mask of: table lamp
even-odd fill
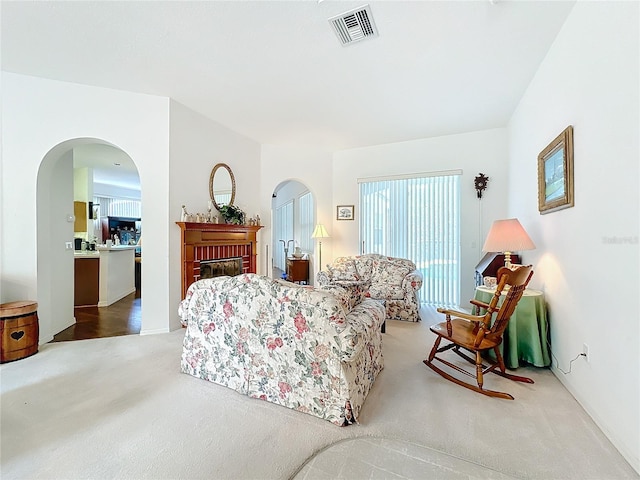
[[[511,252],[536,249],[535,245],[526,232],[520,223],[515,217],[511,219],[499,220],[494,221],[487,236],[482,251],[487,252],[505,253],[505,266],[511,269]]]
[[[319,271],[322,271],[321,248],[322,243],[321,238],[329,238],[329,234],[323,224],[317,224],[312,234],[312,238],[316,238],[319,239]]]

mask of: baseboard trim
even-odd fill
[[[131,294],[136,292],[135,286],[132,290],[121,293],[120,295],[114,298],[110,299],[106,301],[99,301],[97,305],[99,307],[107,307],[113,304]]]
[[[169,329],[167,328],[162,328],[160,329],[141,330],[139,335],[151,335],[165,333],[169,333]]]
[[[640,474],[640,459],[636,453],[629,451],[626,447],[606,426],[606,425],[596,413],[589,403],[580,397],[572,387],[570,383],[566,382],[564,376],[557,368],[552,365],[551,370],[554,375],[573,397],[594,422],[607,438],[636,472]]]

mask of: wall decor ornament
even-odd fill
[[[551,142],[538,156],[538,206],[540,214],[545,214],[574,206],[573,152],[573,127],[570,125]]]
[[[336,220],[354,220],[354,205],[338,205],[336,209]]]
[[[474,181],[475,185],[475,189],[477,193],[477,198],[480,199],[482,198],[482,193],[487,187],[488,182],[489,178],[482,173],[480,173],[475,177]]]

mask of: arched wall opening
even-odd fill
[[[41,327],[41,343],[50,341],[54,335],[74,324],[74,153],[74,149],[89,145],[104,145],[112,147],[128,157],[137,168],[132,158],[116,145],[99,138],[74,138],[60,143],[49,150],[40,163],[37,176],[36,193],[36,261],[38,301],[38,311]]]
[[[279,183],[273,190],[271,206],[271,267],[266,274],[276,278],[280,278],[286,275],[286,259],[292,257],[296,251],[305,259],[309,260],[308,276],[307,283],[313,284],[314,267],[315,242],[311,237],[317,218],[316,207],[316,198],[313,192],[302,182],[296,179],[288,179]]]

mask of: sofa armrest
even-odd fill
[[[193,301],[198,302],[202,296],[202,291],[209,292],[213,292],[218,289],[220,284],[232,278],[228,276],[219,276],[214,278],[202,279],[193,283],[188,288],[185,297],[179,304],[178,309],[178,313],[182,326],[186,327],[188,324],[188,320],[191,316],[189,310]]]
[[[316,281],[317,285],[322,286],[331,283],[331,276],[329,272],[325,271],[319,271],[316,276]]]
[[[416,269],[405,276],[403,280],[402,287],[405,291],[408,290],[418,291],[421,287],[423,283],[423,276],[421,272]]]
[[[385,319],[386,312],[384,305],[380,302],[375,300],[367,299],[355,307],[346,317],[347,327],[336,337],[341,345],[340,352],[340,360],[347,363],[352,361],[358,357],[367,344],[371,342],[373,336],[381,335],[381,327]]]

